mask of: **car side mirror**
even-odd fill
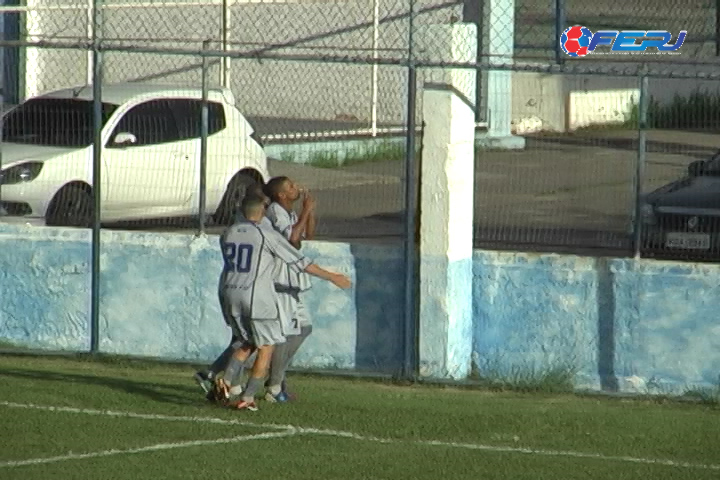
[[[136,144],[137,143],[137,139],[135,135],[131,133],[127,132],[120,132],[113,138],[113,145],[116,146],[124,147]]]
[[[698,176],[702,175],[705,165],[705,160],[697,160],[692,162],[688,166],[688,174],[691,176]]]

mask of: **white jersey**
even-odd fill
[[[273,229],[272,225],[267,217],[263,216],[259,224],[261,226],[269,229]],[[221,293],[224,285],[225,279],[225,271],[224,269],[219,279],[218,292]],[[241,213],[237,213],[234,223],[235,224],[248,221]],[[276,271],[280,265],[285,265],[283,261],[277,259],[276,266]],[[222,245],[223,239],[221,235],[220,240],[221,251],[223,249]]]
[[[254,319],[275,319],[279,317],[275,287],[275,281],[277,273],[277,262],[282,262],[287,270],[298,274],[312,263],[275,231],[246,220],[230,226],[221,236],[220,240],[224,263],[224,268],[221,277],[221,287],[223,291],[231,289],[241,293],[232,297],[238,298],[243,317]]]
[[[293,227],[298,221],[298,215],[293,211],[289,212],[277,202],[273,202],[267,208],[266,215],[275,230],[289,241],[291,237]],[[294,288],[302,291],[310,289],[312,285],[310,277],[307,273],[294,271],[284,265],[279,268],[277,281],[278,285]]]

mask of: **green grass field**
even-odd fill
[[[293,375],[290,380],[299,400],[292,404],[276,405],[260,401],[260,412],[231,411],[207,403],[191,378],[193,367],[118,359],[101,361],[77,357],[0,356],[0,479],[180,479],[209,478],[375,479],[583,479],[720,479],[720,449],[717,444],[720,427],[720,410],[717,406],[544,394],[526,394],[421,386],[399,386],[386,382]]]

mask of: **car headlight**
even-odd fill
[[[657,220],[653,206],[650,204],[644,204],[641,208],[641,216],[643,223],[647,224],[652,225],[656,224]]]
[[[4,170],[0,171],[0,184],[7,185],[29,182],[35,179],[40,173],[43,167],[43,162],[29,162],[11,167]]]

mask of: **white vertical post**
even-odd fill
[[[229,2],[229,0],[223,0],[222,5],[222,46],[224,52],[228,52],[230,48],[231,26],[231,12]],[[220,80],[223,87],[227,88],[231,88],[231,80],[230,76],[231,60],[228,56],[223,56],[221,62],[221,76]]]
[[[420,375],[424,377],[455,379],[465,378],[470,374],[472,347],[472,259],[473,243],[474,149],[476,86],[476,69],[431,69],[425,76],[423,91],[423,155],[421,163],[420,202],[420,341],[419,350]],[[423,50],[448,61],[459,62],[473,62],[477,53],[477,28],[475,24],[430,25],[423,29],[419,41],[435,48]]]
[[[490,146],[502,148],[524,148],[525,143],[524,138],[512,136],[511,129],[513,96],[512,91],[513,73],[509,70],[489,70],[487,76],[487,100],[486,104],[488,129],[487,134],[480,136],[480,140],[486,140]],[[488,32],[485,44],[482,49],[484,62],[497,65],[509,65],[513,64],[514,45],[515,0],[485,0],[483,18],[487,19],[488,25]]]
[[[25,47],[24,91],[19,92],[19,102],[38,95],[40,79],[44,76],[45,72],[41,71],[41,49],[34,47]],[[42,20],[41,13],[32,7],[37,7],[39,2],[36,0],[26,0],[27,12],[25,16],[25,36],[24,40],[29,42],[38,41],[39,37],[42,33]]]
[[[372,68],[372,73],[371,88],[372,92],[371,109],[371,133],[374,138],[377,134],[377,122],[378,84],[378,67],[377,63],[373,63]],[[372,44],[373,58],[376,62],[378,58],[379,30],[379,0],[373,0],[373,40]]]

